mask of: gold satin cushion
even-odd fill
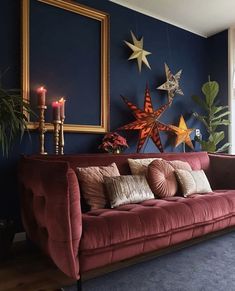
[[[104,181],[109,199],[110,204],[112,209],[124,204],[137,203],[150,199],[154,199],[154,195],[151,190],[146,179],[144,175],[123,175],[125,176],[109,177],[104,177]]]

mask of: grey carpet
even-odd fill
[[[146,262],[142,263],[110,273],[98,278],[92,279],[83,283],[83,291],[235,291],[235,232],[227,234],[170,254],[165,255]],[[76,291],[76,287],[67,287],[61,290],[70,291]]]

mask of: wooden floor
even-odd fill
[[[37,250],[32,250],[27,247],[25,242],[18,242],[13,245],[11,253],[9,258],[3,262],[0,262],[0,291],[51,291],[60,290],[61,287],[74,284],[75,282],[67,277],[53,265],[51,261]]]
[[[29,248],[25,241],[13,244],[12,250],[9,258],[4,262],[0,262],[0,291],[55,291],[60,290],[61,287],[66,286],[70,286],[76,283],[76,282],[69,278],[60,271],[57,268],[48,258],[38,250]],[[235,228],[233,227],[205,235],[167,248],[150,253],[141,255],[139,257],[133,258],[120,262],[98,269],[89,271],[81,276],[83,281],[123,268],[130,266],[137,263],[141,262],[184,248],[227,233],[235,230]]]

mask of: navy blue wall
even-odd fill
[[[208,47],[208,40],[189,32],[128,9],[105,0],[82,0],[77,2],[105,11],[110,14],[111,23],[110,32],[110,122],[112,130],[132,120],[131,114],[120,98],[121,93],[139,106],[143,106],[144,93],[146,82],[149,84],[154,105],[156,109],[167,101],[167,95],[163,92],[155,89],[165,81],[164,62],[168,64],[173,73],[183,68],[180,84],[185,96],[176,96],[172,106],[165,113],[162,117],[162,122],[177,124],[181,114],[184,115],[189,127],[200,127],[190,115],[195,106],[190,97],[194,94],[200,94],[201,85],[206,81],[209,73],[214,77],[208,66],[208,49],[211,54],[212,47]],[[20,87],[20,1],[1,0],[0,7],[0,31],[1,35],[0,58],[0,68],[10,67],[10,70],[3,82],[6,87]],[[16,164],[20,153],[37,153],[38,141],[36,134],[32,134],[31,142],[26,136],[21,144],[17,144],[9,160],[1,159],[0,173],[1,181],[0,187],[1,191],[0,216],[7,215],[13,216],[19,219],[18,200],[16,186]],[[65,134],[66,144],[65,149],[66,153],[96,152],[103,135],[93,134],[81,134]],[[147,58],[153,70],[143,67],[141,75],[138,71],[136,62],[127,62],[131,52],[129,48],[124,44],[123,40],[131,41],[130,29],[139,37],[144,36],[144,48],[153,53]],[[130,146],[129,151],[135,151],[137,137],[137,133],[124,133]],[[162,138],[166,151],[182,150],[181,147],[175,150],[167,140],[167,134],[161,133]],[[153,152],[157,150],[150,140],[145,148],[145,152]],[[52,139],[50,134],[47,134],[47,150],[51,150]],[[85,60],[81,60],[81,67],[85,64]],[[89,78],[85,85],[90,86]]]
[[[211,80],[215,80],[219,83],[220,89],[218,96],[218,102],[222,105],[228,105],[228,30],[219,33],[208,38],[207,42],[208,60],[208,70],[211,76]],[[224,130],[225,134],[225,139],[221,142],[221,146],[226,142],[228,142],[228,128],[223,126],[219,130]]]

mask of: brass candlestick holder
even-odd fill
[[[54,151],[57,156],[59,153],[59,137],[60,125],[61,121],[59,120],[55,120],[53,121],[54,127]]]
[[[41,155],[45,155],[48,153],[46,152],[45,151],[45,132],[47,131],[45,127],[45,111],[47,108],[47,106],[43,105],[39,106],[38,105],[39,113],[39,128],[38,126],[39,134],[40,149],[40,153]]]
[[[65,118],[63,118],[65,117],[61,118],[60,126],[59,137],[59,154],[63,155],[64,153],[64,122]]]
[[[55,120],[53,121],[54,127],[54,151],[57,156],[59,153],[59,139],[60,133],[59,135],[60,130],[60,126],[61,122],[60,120]]]

